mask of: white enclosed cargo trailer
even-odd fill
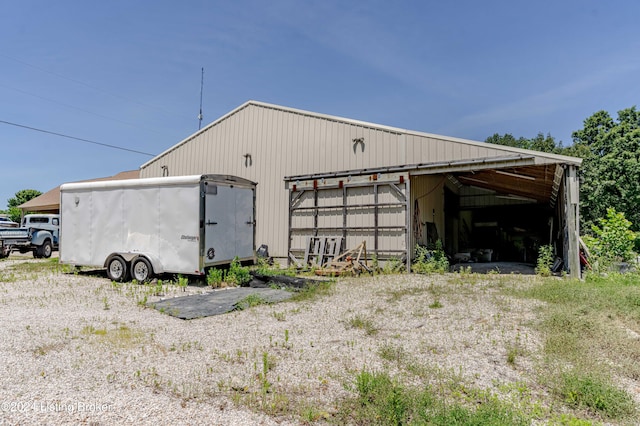
[[[197,175],[187,176],[62,184],[60,206],[61,220],[59,258],[61,263],[82,266],[106,267],[109,278],[118,281],[126,280],[130,277],[142,282],[157,274],[172,273],[203,275],[207,267],[229,263],[235,258],[244,261],[255,260],[255,183],[241,178],[224,175]]]

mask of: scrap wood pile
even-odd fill
[[[368,266],[366,250],[366,243],[364,240],[358,247],[346,251],[329,261],[321,265],[320,268],[315,270],[315,275],[325,276],[358,275],[364,272],[372,273],[374,271]]]

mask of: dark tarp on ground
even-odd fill
[[[289,291],[266,288],[236,287],[238,288],[221,289],[204,294],[179,297],[149,303],[148,305],[162,312],[176,317],[182,319],[192,319],[222,314],[236,309],[238,303],[249,295],[258,294],[266,303],[273,303],[285,300],[294,295]]]

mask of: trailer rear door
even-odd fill
[[[254,189],[209,184],[206,188],[205,209],[205,241],[204,254],[206,266],[228,262],[236,257],[242,260],[253,259],[254,237]]]

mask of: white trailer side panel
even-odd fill
[[[200,272],[200,189],[199,184],[189,187],[173,187],[171,192],[164,192],[165,197],[159,197],[158,204],[159,219],[154,230],[160,238],[158,242],[158,251],[162,265],[165,265],[166,270],[174,272],[196,274]]]
[[[92,245],[91,231],[92,223],[92,218],[91,211],[84,213],[76,207],[80,205],[87,206],[91,206],[91,191],[76,191],[72,193],[61,192],[61,197],[60,214],[65,219],[61,221],[60,230],[60,245],[59,252],[60,262],[77,265],[94,265],[91,261]],[[68,222],[65,227],[65,221]]]
[[[123,201],[123,190],[112,191],[105,191],[95,190],[90,193],[90,206],[88,210],[91,212],[89,233],[91,241],[90,265],[102,265],[109,254],[124,246],[124,235],[125,231],[122,226],[124,209],[126,208]],[[84,208],[80,202],[75,209],[81,210]]]
[[[154,254],[165,271],[194,274],[199,272],[199,210],[200,194],[199,183],[189,185],[177,186],[134,188],[127,188],[123,190],[122,200],[123,206],[122,210],[123,216],[120,227],[124,232],[122,246],[128,251]]]
[[[200,193],[199,180],[178,185],[144,185],[115,188],[106,185],[90,187],[79,185],[75,188],[71,185],[61,191],[61,214],[65,217],[61,229],[60,261],[67,264],[102,266],[110,254],[126,252],[150,254],[157,259],[165,271],[194,274],[199,272],[199,213]]]

